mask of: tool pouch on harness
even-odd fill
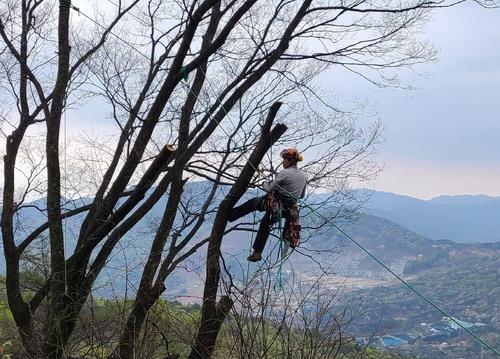
[[[277,217],[277,213],[280,208],[281,207],[280,202],[276,197],[274,193],[275,192],[271,192],[267,194],[265,201],[263,201],[263,210],[268,211],[271,213],[272,222],[274,222],[275,221]]]
[[[285,210],[285,215],[288,224],[286,228],[285,227],[284,237],[290,244],[290,248],[294,248],[298,246],[300,242],[300,236],[301,226],[299,220],[299,210],[298,205],[296,202],[292,207]]]

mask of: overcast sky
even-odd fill
[[[430,78],[417,78],[413,84],[419,89],[412,91],[379,89],[365,81],[347,74],[334,73],[332,82],[342,100],[367,99],[382,120],[386,128],[385,134],[386,141],[380,146],[378,159],[385,164],[385,171],[367,187],[426,199],[443,194],[486,194],[500,197],[500,9],[485,9],[473,3],[435,12],[424,36],[440,49],[439,62],[419,67],[420,71],[429,74]],[[93,115],[84,111],[72,116],[72,124],[87,131],[105,132],[105,128],[88,129],[88,119]]]
[[[484,9],[472,3],[437,12],[429,26],[425,36],[440,49],[439,63],[426,65],[422,70],[430,74],[430,79],[421,78],[415,83],[419,89],[410,92],[398,90],[378,89],[364,81],[355,81],[338,86],[346,97],[353,96],[368,99],[386,126],[385,143],[380,146],[379,158],[385,165],[386,169],[371,186],[375,189],[405,194],[425,199],[442,194],[475,194],[482,193],[500,197],[500,9]]]

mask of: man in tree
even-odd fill
[[[273,204],[273,202],[279,203],[285,220],[285,233],[290,230],[292,219],[291,212],[297,209],[297,200],[304,197],[307,181],[307,177],[305,173],[297,168],[297,163],[303,160],[302,155],[294,148],[284,149],[281,153],[283,170],[279,172],[275,180],[264,183],[262,187],[267,193],[266,195],[253,198],[241,205],[233,209],[229,217],[229,221],[234,221],[254,211],[264,211],[266,212],[261,220],[256,238],[253,245],[254,252],[246,259],[253,262],[262,260],[262,253],[270,233],[271,226],[276,222],[277,218],[275,214],[276,207]]]

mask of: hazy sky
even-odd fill
[[[484,194],[500,196],[500,9],[485,9],[473,3],[435,12],[424,36],[440,49],[439,62],[419,67],[420,71],[429,74],[430,78],[419,77],[413,84],[419,89],[412,91],[380,89],[359,78],[335,71],[331,81],[343,101],[355,99],[366,99],[385,124],[385,143],[380,146],[378,159],[385,164],[385,171],[368,187],[426,199],[441,194]],[[90,113],[83,111],[72,115],[72,126],[91,132],[106,132],[98,123],[92,130],[88,126],[89,117],[96,117]]]
[[[427,199],[440,194],[474,194],[481,193],[500,196],[500,16],[500,9],[484,9],[474,4],[468,4],[437,12],[424,35],[440,49],[439,63],[427,65],[423,68],[432,77],[427,79],[421,78],[415,83],[419,89],[410,92],[398,90],[377,89],[363,81],[354,81],[347,85],[339,85],[345,96],[355,96],[368,99],[378,113],[386,127],[385,137],[387,141],[380,147],[379,158],[387,168],[372,185],[374,189],[389,191]]]

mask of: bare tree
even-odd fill
[[[211,357],[222,322],[233,307],[233,298],[217,295],[220,284],[220,247],[225,234],[235,228],[227,228],[227,215],[247,189],[259,182],[258,167],[271,167],[273,156],[268,154],[273,145],[296,144],[312,157],[305,167],[310,173],[311,186],[334,190],[345,187],[351,177],[370,178],[378,169],[371,156],[382,129],[378,123],[364,132],[355,122],[363,113],[342,110],[331,98],[315,88],[315,79],[327,70],[344,68],[380,86],[400,86],[395,71],[434,59],[434,50],[416,38],[414,32],[423,24],[431,8],[453,5],[440,1],[281,1],[232,0],[158,1],[109,2],[111,11],[89,13],[74,7],[69,0],[6,0],[0,5],[1,127],[5,142],[1,226],[6,265],[7,297],[27,358],[64,358],[80,314],[90,297],[95,282],[122,240],[162,198],[167,198],[138,284],[134,302],[121,329],[119,343],[110,356],[131,359],[149,310],[165,291],[165,280],[185,259],[208,244],[201,322],[189,358]],[[105,143],[71,151],[61,130],[66,109],[95,107],[95,101],[105,102],[107,118],[115,125],[116,135]],[[23,295],[20,274],[20,258],[42,236],[47,236],[49,244],[50,276],[31,296]],[[35,206],[46,218],[46,222],[32,227],[18,218],[34,193],[47,197]],[[195,205],[184,193],[188,181],[207,179],[211,185]],[[35,134],[43,139],[45,149],[24,162],[21,150]],[[34,318],[46,303],[48,314],[43,327]],[[205,239],[200,229],[210,215],[214,223]],[[75,233],[65,231],[69,218],[77,221]],[[281,103],[288,105],[278,113]]]

